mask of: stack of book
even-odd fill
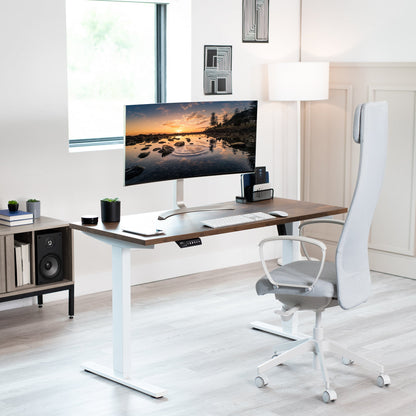
[[[0,210],[0,225],[13,226],[25,225],[33,223],[33,213],[31,213],[19,210],[14,212],[11,212],[7,209],[3,210]]]
[[[14,243],[15,257],[16,285],[17,287],[32,283],[31,282],[30,271],[30,243],[21,242],[16,240]]]

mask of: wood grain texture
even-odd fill
[[[11,227],[3,225],[0,225],[0,236],[3,235],[22,233],[30,232],[61,227],[68,225],[68,223],[64,221],[57,219],[49,217],[42,217],[35,219],[32,224],[15,227]]]
[[[16,289],[15,272],[14,249],[14,234],[9,234],[5,236],[5,251],[6,273],[6,291],[12,291]]]
[[[258,228],[268,226],[272,226],[331,215],[335,215],[347,212],[346,208],[336,206],[279,198],[247,204],[231,203],[235,210],[225,211],[195,212],[173,216],[163,220],[157,219],[160,212],[147,213],[122,217],[120,223],[104,223],[100,222],[95,226],[87,226],[77,223],[69,224],[72,228],[96,235],[107,236],[123,241],[146,246],[180,240]],[[237,215],[255,212],[267,212],[276,210],[286,211],[289,215],[283,218],[277,218],[212,229],[202,225],[201,220]],[[152,237],[142,237],[123,232],[123,229],[138,230],[146,228],[151,224],[164,231],[164,235]]]
[[[5,240],[4,236],[0,236],[0,294],[5,292],[6,290],[6,266],[5,247]]]
[[[373,295],[367,303],[349,312],[334,307],[323,314],[323,322],[329,337],[368,357],[383,362],[393,384],[384,390],[375,386],[375,376],[357,365],[345,366],[330,356],[327,363],[333,387],[338,392],[338,400],[333,404],[325,405],[320,399],[323,389],[320,371],[313,369],[311,354],[269,371],[269,385],[262,390],[254,386],[256,366],[270,357],[276,344],[283,343],[284,339],[250,329],[247,325],[252,319],[275,323],[274,310],[278,305],[272,296],[257,296],[253,287],[262,273],[260,265],[256,263],[132,287],[132,330],[133,376],[169,389],[166,399],[154,399],[82,371],[81,362],[92,360],[104,365],[111,365],[112,358],[111,325],[111,291],[77,298],[77,313],[74,320],[68,320],[65,301],[46,303],[42,310],[34,306],[0,312],[0,415],[5,416],[64,416],[83,415],[106,416],[277,416],[290,415],[303,416],[388,415],[413,416],[416,403],[415,387],[416,375],[416,333],[414,305],[416,297],[416,281],[373,272]],[[313,313],[301,312],[300,317],[300,331],[309,333],[314,320]]]

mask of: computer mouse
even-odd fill
[[[268,214],[278,217],[287,217],[288,215],[288,213],[284,211],[281,211],[278,210],[274,211],[268,212]]]

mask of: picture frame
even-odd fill
[[[242,0],[242,42],[252,42],[267,43],[269,40],[269,0]]]
[[[204,45],[204,95],[223,95],[232,94],[232,45]]]

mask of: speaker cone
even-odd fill
[[[54,255],[48,255],[44,257],[41,260],[39,267],[40,267],[40,271],[44,277],[48,279],[52,279],[58,275],[61,269],[61,266],[60,261],[58,257]]]

